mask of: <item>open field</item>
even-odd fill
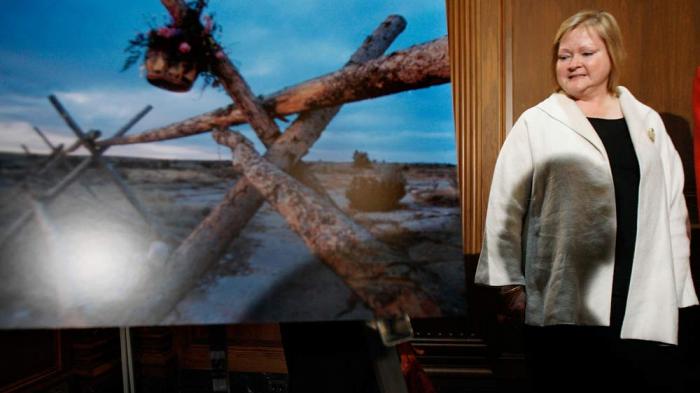
[[[0,270],[5,282],[0,292],[0,327],[140,325],[140,321],[128,319],[128,311],[140,294],[148,296],[149,286],[167,264],[167,254],[206,216],[239,177],[226,162],[167,161],[109,157],[159,225],[164,243],[160,241],[107,177],[96,169],[91,169],[51,204],[36,205],[28,195],[39,195],[67,172],[67,168],[55,171],[41,180],[26,175],[44,158],[0,154],[0,220],[5,230],[25,209],[35,209],[34,218],[11,238],[3,248]],[[282,217],[265,204],[215,267],[199,277],[192,277],[192,289],[177,305],[163,323],[171,324],[350,319],[371,319],[371,313],[333,272],[313,255],[298,236],[288,228]],[[465,312],[459,205],[455,166],[432,164],[375,164],[373,169],[354,169],[350,163],[312,162],[309,166],[337,206],[383,241],[407,254],[413,263],[425,272],[424,288],[430,288],[445,314],[453,315]],[[354,175],[369,175],[387,166],[399,167],[407,181],[406,192],[397,209],[385,212],[362,212],[351,209],[345,193]],[[70,165],[75,166],[80,159],[72,156]]]

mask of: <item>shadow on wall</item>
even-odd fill
[[[695,173],[693,144],[693,136],[689,122],[683,117],[670,113],[660,113],[661,117],[674,144],[681,158],[685,175],[685,186],[684,190],[691,223],[697,224],[700,220],[698,216],[697,196],[697,186],[695,182]],[[687,370],[700,370],[700,362],[697,355],[700,351],[700,306],[679,309],[679,331],[678,335],[681,358]],[[691,271],[696,289],[700,288],[700,256],[700,229],[694,228],[691,234]],[[700,384],[700,378],[697,373],[686,373],[686,386],[697,388]]]
[[[669,135],[681,158],[685,176],[685,181],[684,192],[689,213],[691,223],[699,223],[697,200],[696,198],[697,188],[695,181],[694,157],[693,148],[693,138],[690,125],[686,119],[676,114],[664,112],[660,114]]]

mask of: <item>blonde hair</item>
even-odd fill
[[[558,83],[556,70],[560,41],[565,34],[581,26],[595,31],[605,44],[610,59],[611,67],[607,85],[607,89],[609,93],[617,96],[618,94],[616,89],[618,85],[620,76],[620,67],[625,55],[621,34],[618,23],[610,13],[603,11],[584,10],[578,12],[565,20],[560,26],[555,36],[552,49],[551,67],[557,91],[562,91]]]

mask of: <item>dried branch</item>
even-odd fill
[[[252,127],[265,146],[270,146],[281,133],[278,127],[272,118],[253,94],[250,88],[237,69],[223,51],[213,51],[212,53],[217,52],[221,55],[209,59],[213,64],[213,72],[225,90],[238,106],[242,115]],[[182,23],[187,12],[187,6],[183,0],[162,0],[162,3],[172,16],[176,25]],[[220,47],[213,37],[209,36],[210,46]]]
[[[181,24],[185,17],[188,9],[187,5],[184,1],[180,0],[161,0],[161,2],[166,9],[172,17],[176,25]]]
[[[418,317],[436,317],[441,315],[439,307],[417,283],[407,262],[408,258],[397,253],[375,239],[369,232],[326,201],[263,158],[254,149],[252,143],[239,133],[219,130],[212,134],[218,143],[228,146],[233,150],[233,166],[244,174],[246,178],[285,219],[291,228],[303,239],[307,246],[341,277],[374,312],[380,318],[397,317],[405,313]]]
[[[262,105],[275,117],[298,113],[306,110],[322,108],[446,83],[450,82],[450,72],[447,47],[447,36],[440,39],[419,45],[358,65],[349,65],[333,73],[310,80],[274,93],[262,99]],[[103,145],[111,145],[141,143],[171,139],[203,133],[218,127],[227,127],[247,122],[242,109],[235,106],[228,106],[183,121],[127,137],[110,139],[99,142]]]
[[[243,177],[226,194],[224,198],[183,242],[168,259],[167,270],[161,272],[164,278],[157,283],[158,287],[149,292],[153,294],[147,297],[138,307],[131,309],[131,320],[142,322],[160,322],[190,289],[195,282],[192,277],[198,277],[214,263],[219,261],[232,241],[236,238],[261,206],[264,200],[254,187]],[[287,171],[305,155],[340,108],[332,107],[302,113],[266,152],[265,157],[279,167]],[[364,42],[351,58],[352,62],[361,62],[380,56],[405,27],[405,19],[395,16],[390,16]]]

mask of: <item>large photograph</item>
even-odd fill
[[[1,15],[0,55],[0,261],[0,328],[67,327],[221,323],[456,316],[466,312],[459,193],[444,2],[423,0],[399,1],[172,1],[72,2],[11,2]]]

